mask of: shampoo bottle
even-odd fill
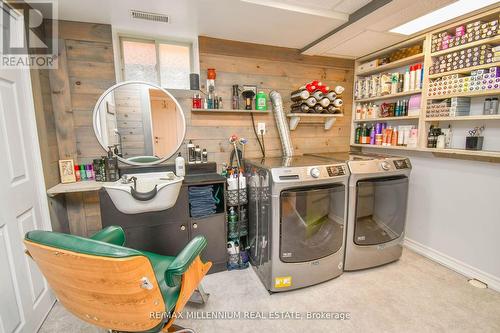
[[[404,75],[403,92],[408,92],[410,88],[410,70],[408,66]]]
[[[106,181],[113,182],[118,180],[119,178],[118,162],[117,157],[113,156],[112,146],[111,146],[107,148],[109,149],[106,159],[105,157],[105,159]]]
[[[415,90],[416,77],[415,73],[416,75],[415,67],[417,66],[410,66],[410,75],[409,86],[409,90],[411,91]]]
[[[187,149],[188,163],[190,164],[194,164],[195,162],[195,146],[192,142],[192,140],[189,140],[189,142],[187,145]]]
[[[415,79],[416,81],[415,85],[415,89],[417,90],[422,88],[422,64],[417,64],[416,66],[416,70]]]
[[[184,177],[185,175],[185,161],[180,152],[179,151],[178,155],[175,160],[175,165],[176,175],[179,177]]]

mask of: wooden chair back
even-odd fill
[[[81,319],[89,323],[100,327],[119,331],[138,332],[145,331],[153,328],[165,321],[161,316],[151,316],[152,313],[165,313],[165,307],[163,298],[150,261],[145,257],[140,255],[120,258],[116,258],[93,255],[89,255],[48,246],[25,240],[28,253],[35,261],[59,300],[68,310]]]

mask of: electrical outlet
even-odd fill
[[[266,133],[266,126],[265,126],[266,124],[262,122],[260,122],[259,121],[257,130],[259,135],[262,133],[264,136]]]

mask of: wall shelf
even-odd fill
[[[500,114],[494,115],[480,115],[482,108],[480,97],[500,95],[500,89],[495,89],[480,91],[468,91],[436,96],[429,96],[429,81],[453,74],[461,74],[470,75],[471,71],[493,67],[500,67],[500,61],[429,75],[429,69],[436,57],[482,45],[495,45],[500,44],[500,34],[487,38],[431,53],[431,39],[433,34],[445,31],[455,31],[455,26],[464,25],[473,20],[492,19],[497,18],[500,10],[496,7],[483,12],[451,23],[393,46],[374,52],[355,61],[355,75],[356,79],[388,69],[419,61],[423,61],[423,77],[421,90],[369,98],[353,99],[352,112],[351,142],[354,142],[355,130],[359,123],[371,123],[389,121],[393,121],[392,126],[397,126],[401,124],[412,124],[418,129],[418,142],[417,147],[411,148],[400,146],[382,146],[362,144],[351,144],[351,147],[382,149],[397,151],[414,151],[431,153],[439,157],[486,161],[496,163],[500,162],[500,147],[495,139],[500,128]],[[440,122],[454,122],[455,127],[460,128],[468,126],[467,121],[489,122],[487,127],[492,129],[490,136],[492,141],[488,140],[492,145],[489,149],[494,149],[489,151],[478,151],[462,149],[437,149],[427,148],[427,131],[430,124]],[[356,103],[386,100],[394,101],[401,96],[418,95],[413,98],[420,97],[421,110],[419,116],[366,119],[355,119]],[[479,97],[472,101],[471,110],[472,114],[468,116],[446,117],[426,117],[426,106],[429,101],[445,100],[454,97]],[[423,44],[423,55],[416,55],[394,63],[363,71],[359,71],[360,64],[387,55],[391,51],[421,40]]]
[[[91,180],[86,181],[82,181],[70,183],[60,183],[48,189],[47,193],[49,197],[53,197],[59,194],[70,193],[80,192],[97,191],[101,189],[105,184],[112,184],[114,183],[98,182]]]
[[[326,114],[304,113],[288,113],[286,117],[290,118],[289,123],[290,130],[295,130],[297,126],[300,122],[302,118],[309,119],[315,119],[319,120],[324,123],[324,129],[327,130],[331,129],[337,118],[345,116],[342,114]]]
[[[395,121],[414,120],[418,120],[419,118],[418,114],[417,116],[410,116],[390,117],[385,117],[369,119],[356,119],[352,121],[355,123],[365,123],[370,122],[389,121]]]
[[[492,90],[475,91],[467,92],[463,92],[451,94],[442,95],[430,96],[427,97],[428,100],[437,100],[450,98],[457,97],[479,97],[483,96],[500,95],[500,89],[490,89]]]
[[[362,144],[351,144],[351,146],[358,147],[372,148],[379,149],[389,149],[398,150],[417,151],[418,149],[419,148],[415,148],[403,146],[384,146],[380,145]]]
[[[375,68],[356,73],[356,75],[361,76],[367,76],[373,74],[379,73],[384,71],[392,69],[397,68],[416,63],[423,61],[424,57],[424,53],[419,53],[412,56],[395,61],[382,65],[375,67]]]
[[[270,110],[264,110],[266,111],[258,110],[254,110],[234,109],[191,109],[192,112],[197,113],[239,113],[243,114],[256,113],[260,113],[265,114],[270,113]]]
[[[451,148],[446,149],[430,148],[422,148],[421,151],[432,152],[430,153],[447,154],[459,155],[470,156],[474,156],[487,157],[500,158],[500,151],[493,151],[475,150],[471,150]]]
[[[426,123],[427,122],[446,121],[469,121],[486,120],[500,120],[500,114],[496,115],[475,115],[467,116],[445,117],[435,117],[425,118]]]
[[[492,63],[469,67],[446,72],[433,74],[432,75],[428,75],[428,79],[432,79],[454,74],[462,74],[469,73],[474,70],[483,69],[491,67],[500,66],[500,62],[494,62]]]
[[[394,94],[392,94],[381,96],[366,98],[354,100],[355,103],[366,102],[378,100],[382,100],[396,98],[400,97],[414,95],[423,93],[421,89],[417,89],[419,90],[416,90]]]
[[[498,35],[493,37],[487,38],[472,42],[446,49],[438,51],[431,53],[431,57],[435,57],[452,52],[457,51],[484,44],[492,43],[496,43],[500,42],[500,35]]]

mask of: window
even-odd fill
[[[189,89],[189,74],[191,71],[191,44],[171,43],[153,40],[147,40],[127,38],[120,38],[122,57],[122,71],[124,80],[136,80],[145,81],[158,84],[165,88],[176,89]]]

